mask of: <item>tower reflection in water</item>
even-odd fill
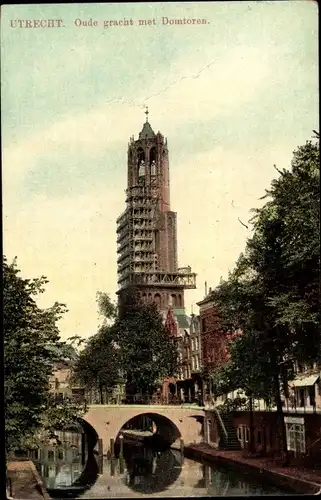
[[[158,452],[150,448],[125,446],[123,452],[124,456],[123,460],[124,474],[123,482],[132,490],[141,493],[157,493],[168,489],[178,478],[182,469],[182,458],[179,451],[168,449],[162,452]]]

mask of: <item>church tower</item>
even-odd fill
[[[127,161],[128,165],[126,199],[126,209],[117,220],[117,239],[118,295],[120,300],[124,290],[134,286],[140,297],[145,302],[157,302],[160,311],[166,311],[170,305],[175,309],[184,309],[184,290],[196,288],[196,274],[191,272],[191,267],[179,268],[177,261],[177,214],[171,210],[170,203],[169,158],[167,141],[159,131],[156,135],[148,120],[148,110],[146,110],[146,120],[137,140],[131,137],[128,147],[128,154]]]

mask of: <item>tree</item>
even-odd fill
[[[33,279],[23,279],[17,266],[16,259],[12,264],[8,264],[4,256],[3,269],[4,354],[4,385],[5,427],[5,441],[6,451],[25,446],[35,434],[43,425],[46,412],[51,405],[51,397],[48,391],[49,377],[53,369],[54,362],[60,359],[63,344],[60,340],[57,322],[66,310],[64,305],[56,302],[50,309],[40,309],[35,302],[37,295],[44,292],[47,281],[44,276]]]
[[[251,222],[254,230],[253,236],[247,241],[245,252],[240,257],[233,272],[229,276],[213,293],[221,315],[222,323],[226,329],[242,328],[243,334],[231,351],[230,373],[233,372],[234,383],[245,389],[249,395],[273,399],[276,404],[282,431],[283,449],[287,454],[287,448],[282,409],[281,390],[287,391],[287,383],[294,375],[293,362],[297,360],[304,361],[320,361],[320,318],[319,287],[320,243],[319,228],[320,214],[319,210],[320,192],[319,144],[309,141],[294,153],[291,171],[285,170],[279,171],[280,177],[272,182],[271,187],[265,196],[268,200],[261,209],[256,210]]]
[[[81,352],[75,365],[73,375],[73,379],[81,383],[87,390],[94,389],[99,390],[100,404],[104,404],[104,393],[111,392],[116,385],[120,381],[119,370],[120,367],[118,351],[115,346],[110,327],[102,326],[96,335],[92,336],[88,341],[85,347]]]
[[[271,188],[265,195],[270,199],[261,211],[255,211],[254,227],[259,237],[271,246],[277,246],[278,250],[271,270],[271,260],[256,259],[256,265],[260,273],[270,277],[271,289],[269,300],[271,307],[275,312],[275,327],[288,333],[291,338],[286,353],[287,358],[297,359],[302,362],[321,361],[320,322],[320,184],[319,142],[313,143],[309,141],[295,152],[292,163],[292,171],[279,171],[280,178],[272,182]],[[252,239],[253,256],[257,256],[262,244]]]
[[[98,306],[98,312],[103,321],[102,326],[108,325],[116,320],[118,312],[117,307],[111,300],[108,294],[104,292],[99,291],[96,295]]]
[[[88,389],[92,388],[99,390],[101,403],[103,401],[103,393],[110,390],[120,383],[126,382],[126,392],[147,394],[151,394],[162,379],[173,374],[177,367],[177,347],[171,340],[169,334],[155,305],[144,305],[139,301],[135,288],[123,292],[119,307],[113,304],[107,294],[99,292],[97,298],[102,324],[96,334],[90,338],[84,349],[80,354],[74,370],[74,377]]]
[[[80,345],[84,344],[84,349],[78,352],[78,357],[74,367],[72,379],[82,384],[88,390],[98,390],[101,404],[104,402],[104,394],[112,391],[115,386],[121,381],[120,373],[119,352],[118,347],[113,336],[113,331],[110,325],[117,318],[117,308],[106,293],[102,292],[97,292],[98,313],[102,319],[102,323],[97,333],[86,340],[82,339],[77,336],[69,339],[73,344],[77,344],[79,349]]]
[[[228,332],[242,331],[242,335],[230,342],[229,347],[230,357],[233,368],[233,383],[236,388],[239,383],[245,389],[259,397],[263,395],[268,396],[273,392],[272,388],[271,377],[266,375],[272,375],[278,367],[274,366],[273,359],[274,345],[272,351],[268,348],[271,339],[267,331],[270,326],[270,316],[267,308],[265,291],[259,275],[253,269],[249,260],[249,255],[242,254],[239,259],[233,272],[229,273],[229,278],[213,291],[213,297],[220,312],[220,321],[223,328]]]
[[[130,387],[133,392],[138,392],[144,394],[151,394],[161,379],[174,374],[177,367],[177,348],[170,338],[169,333],[165,327],[155,304],[146,305],[138,303],[133,300],[132,307],[123,307],[123,311],[112,328],[115,341],[119,347],[121,367],[126,377],[128,389]]]

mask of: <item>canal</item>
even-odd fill
[[[157,451],[150,448],[124,444],[123,451],[123,456],[109,457],[99,457],[98,453],[93,450],[89,452],[82,439],[80,434],[73,432],[65,432],[58,440],[58,444],[44,446],[33,454],[32,458],[52,498],[80,498],[78,499],[137,497],[144,495],[159,497],[169,497],[228,496],[233,495],[250,496],[273,495],[286,495],[291,493],[260,482],[249,475],[225,469],[213,464],[192,460],[182,456],[180,451],[171,449]]]

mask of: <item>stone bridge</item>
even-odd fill
[[[107,454],[110,444],[110,438],[117,439],[120,431],[126,423],[139,415],[146,415],[156,424],[156,432],[171,444],[182,438],[185,445],[193,443],[199,443],[202,441],[203,431],[204,409],[198,406],[186,405],[182,406],[158,405],[88,405],[88,411],[83,418],[87,433],[91,431],[96,437],[102,439],[103,453]]]

